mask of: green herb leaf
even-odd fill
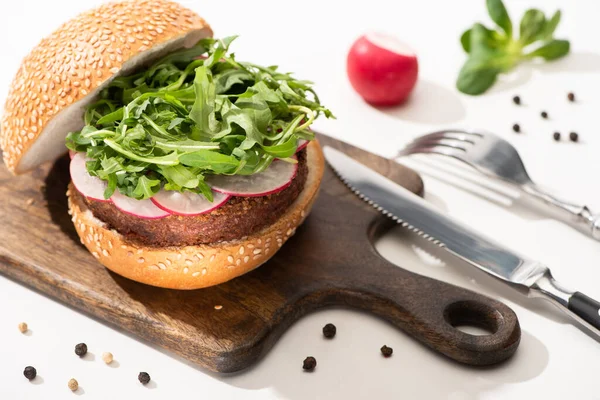
[[[472,95],[477,95],[483,93],[494,84],[500,71],[497,67],[494,66],[491,59],[481,59],[471,58],[463,66],[459,74],[456,85],[458,90],[464,93]]]
[[[541,38],[540,39],[544,40],[551,39],[561,19],[561,11],[557,10],[553,15],[550,20],[548,20],[545,26],[544,32]]]
[[[540,10],[534,9],[527,10],[520,22],[520,36],[517,40],[512,38],[512,24],[507,11],[501,0],[485,0],[491,18],[498,26],[498,30],[491,30],[478,23],[474,24],[472,28],[463,32],[460,38],[462,47],[468,54],[468,58],[459,73],[456,84],[458,90],[464,93],[474,95],[482,94],[494,84],[499,74],[507,72],[524,60],[539,57],[549,61],[565,56],[569,51],[569,42],[565,40],[553,40],[552,37],[561,18],[561,12],[557,10],[548,21]],[[286,88],[282,85],[282,93],[286,94]]]
[[[521,20],[520,27],[520,36],[519,40],[523,46],[529,45],[537,39],[541,35],[543,35],[546,23],[545,16],[542,11],[535,9],[530,9],[526,11]]]
[[[563,57],[569,53],[570,49],[570,45],[569,41],[565,40],[551,40],[540,47],[536,49],[527,55],[528,58],[533,58],[540,57],[546,60],[554,60]]]
[[[469,30],[464,31],[460,38],[461,45],[463,49],[466,53],[470,53],[470,45],[471,37],[470,39],[471,33],[471,29],[467,29]]]
[[[512,37],[512,23],[508,13],[502,1],[503,0],[486,0],[488,12],[492,20],[503,30],[507,37]]]

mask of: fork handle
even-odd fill
[[[586,205],[579,205],[560,199],[532,184],[522,186],[522,190],[526,193],[548,205],[554,209],[559,211],[565,217],[565,221],[580,231],[589,235],[600,242],[600,214],[594,214]]]

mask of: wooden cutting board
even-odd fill
[[[314,309],[333,305],[354,307],[369,311],[384,318],[431,348],[455,360],[474,365],[494,364],[511,356],[519,346],[520,330],[516,314],[503,304],[475,293],[403,270],[379,257],[371,243],[390,223],[351,193],[327,167],[319,197],[311,214],[296,233],[270,261],[252,272],[219,286],[192,291],[180,291],[151,287],[120,277],[101,266],[80,243],[67,211],[66,190],[69,179],[68,158],[64,158],[21,177],[12,177],[3,165],[0,169],[0,272],[105,322],[116,326],[214,371],[231,372],[248,367],[266,353],[285,330],[300,317]],[[320,143],[338,148],[417,194],[423,194],[423,183],[415,171],[320,134]],[[471,336],[452,327],[461,324],[480,325],[495,333],[485,336]]]

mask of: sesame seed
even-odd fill
[[[245,256],[243,260],[245,264],[246,263],[249,261],[249,256]]]
[[[213,262],[216,256],[214,254],[212,255],[211,256],[209,260],[211,262]]]
[[[109,252],[105,249],[104,250],[103,248],[102,253],[104,256],[109,256]]]
[[[189,270],[189,268],[185,267],[184,266],[183,273],[186,274],[187,274]]]
[[[193,275],[191,276],[196,277],[200,275],[200,272],[195,272],[191,274]]]
[[[231,255],[227,257],[227,261],[231,263],[232,263],[234,259],[233,258]]]
[[[92,252],[92,255],[96,258],[98,259],[99,258],[99,254],[96,252]]]
[[[143,257],[139,257],[137,260],[138,264],[139,262],[140,264],[145,262],[145,259]],[[128,254],[130,253],[134,254],[132,252],[128,252]]]
[[[214,308],[216,310],[220,310],[224,307],[221,305],[215,305]]]
[[[193,262],[191,260],[187,259],[185,260],[185,264],[189,266],[193,265]]]
[[[242,255],[244,254],[244,246],[241,246],[239,250],[239,254]]]
[[[163,270],[165,270],[167,268],[165,264],[161,262],[160,262],[156,264],[159,266],[158,267]]]
[[[149,268],[147,269],[154,270],[158,270],[159,268],[155,265],[151,265],[147,267]]]
[[[254,255],[259,254],[263,251],[260,249],[255,249],[253,252]]]

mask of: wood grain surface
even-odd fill
[[[379,256],[372,246],[373,239],[390,223],[353,195],[327,167],[320,194],[312,213],[285,246],[266,264],[248,274],[219,286],[192,291],[180,291],[151,287],[128,280],[110,272],[99,264],[80,243],[68,214],[65,192],[69,180],[67,157],[24,176],[12,177],[3,165],[0,169],[0,272],[11,278],[156,345],[167,349],[213,371],[232,372],[248,367],[266,353],[293,322],[311,310],[332,305],[353,307],[371,312],[387,320],[429,347],[457,361],[473,365],[487,365],[497,363],[511,356],[519,346],[520,330],[516,314],[504,304],[467,290],[409,272],[391,264]],[[416,193],[423,194],[423,182],[416,173],[400,165],[319,134],[321,144],[336,147]],[[482,336],[469,335],[452,327],[466,323],[488,328],[493,334]]]

